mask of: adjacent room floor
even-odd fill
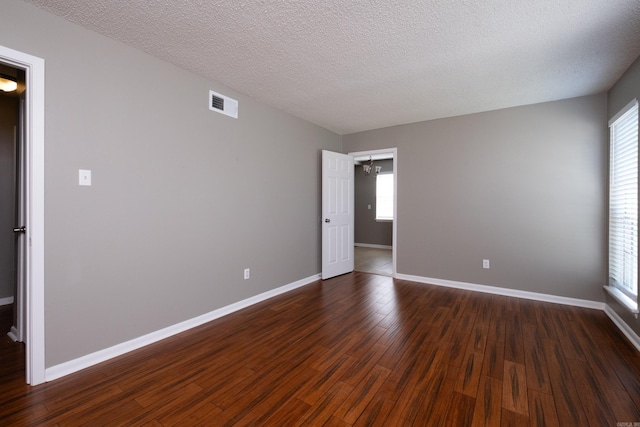
[[[354,249],[354,253],[355,271],[364,272],[388,276],[393,276],[392,255],[392,249],[387,249],[369,248],[356,246]]]

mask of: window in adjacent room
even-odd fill
[[[384,173],[376,176],[376,221],[393,221],[394,191],[394,173]]]
[[[609,286],[607,290],[617,299],[631,310],[637,313],[637,301],[638,287],[637,283],[638,263],[638,101],[634,100],[615,116],[609,123],[610,131],[610,168],[609,175],[610,179],[609,204]]]

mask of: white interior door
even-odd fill
[[[27,169],[25,147],[25,123],[26,107],[25,94],[23,93],[20,98],[19,120],[17,132],[16,154],[17,200],[17,223],[14,231],[16,234],[16,294],[15,298],[16,302],[14,306],[17,312],[15,316],[14,330],[12,328],[16,341],[25,342],[25,334],[26,312],[25,307],[27,256],[27,248],[26,241],[27,237],[26,228],[27,221],[26,194],[26,173]]]
[[[354,270],[354,164],[352,156],[323,150],[322,155],[322,279],[326,279],[350,272]]]

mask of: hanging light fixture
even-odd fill
[[[17,82],[12,78],[7,76],[1,75],[0,76],[0,91],[7,92],[12,92],[16,90],[17,88]]]
[[[367,164],[362,164],[364,173],[365,177],[366,176],[370,175],[372,171],[376,171],[375,172],[376,175],[380,173],[383,167],[374,165],[374,163],[371,156],[370,155],[369,163]]]

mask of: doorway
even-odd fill
[[[0,64],[0,83],[2,87],[0,91],[0,305],[4,313],[8,313],[3,318],[9,324],[4,324],[0,333],[8,335],[14,341],[23,341],[23,311],[21,306],[23,289],[18,288],[20,269],[18,265],[23,261],[22,252],[24,242],[19,233],[14,233],[14,229],[19,228],[20,216],[23,212],[18,209],[20,205],[18,198],[20,193],[21,175],[20,156],[22,144],[22,133],[20,106],[23,99],[25,87],[24,71],[4,64]]]
[[[396,273],[397,207],[397,148],[383,149],[348,153],[354,157],[355,171],[355,197],[356,201],[355,214],[355,245],[354,250],[355,270],[394,277]],[[391,220],[389,210],[385,213],[381,213],[375,200],[381,195],[376,193],[382,181],[388,181],[379,178],[388,178],[392,175],[393,191],[391,211]],[[372,166],[368,174],[364,172],[365,166]]]
[[[44,301],[44,129],[45,106],[44,101],[45,85],[44,60],[26,53],[0,46],[0,64],[10,69],[14,69],[23,74],[24,88],[19,105],[19,122],[16,128],[15,149],[21,152],[21,172],[18,176],[23,180],[22,197],[24,223],[10,228],[25,228],[19,231],[23,245],[23,251],[16,264],[17,270],[22,272],[22,286],[18,284],[14,298],[18,320],[23,319],[23,324],[16,328],[16,338],[21,338],[25,346],[25,379],[28,384],[35,385],[45,382],[45,370]]]

